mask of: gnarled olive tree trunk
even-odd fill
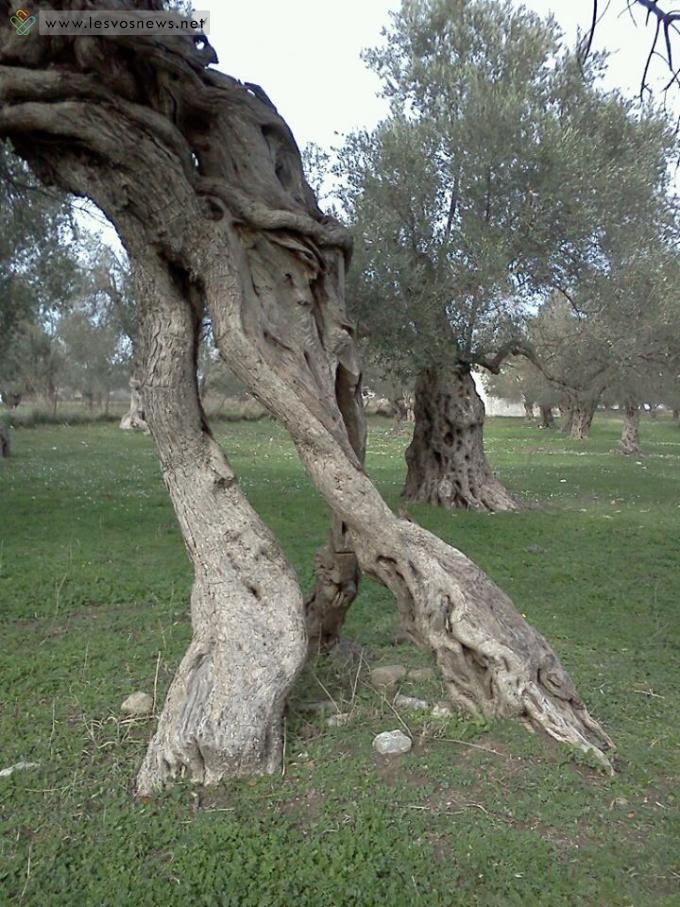
[[[620,452],[627,455],[636,455],[640,453],[640,413],[639,406],[635,401],[627,400],[624,405],[624,420],[620,444]]]
[[[303,176],[298,149],[287,127],[263,91],[207,68],[215,59],[211,49],[182,36],[161,43],[146,37],[53,41],[38,34],[23,42],[8,31],[0,36],[0,135],[6,135],[42,178],[94,199],[116,226],[126,246],[144,298],[145,411],[196,573],[192,607],[195,639],[171,691],[138,781],[141,790],[153,789],[183,765],[196,777],[211,781],[221,773],[268,769],[278,756],[276,728],[284,695],[304,655],[305,643],[300,592],[277,545],[242,498],[228,466],[204,426],[186,340],[204,311],[210,315],[218,349],[247,388],[286,426],[313,481],[342,525],[362,569],[394,592],[405,626],[434,653],[452,702],[475,715],[514,717],[594,754],[605,766],[611,741],[589,713],[547,641],[521,617],[507,596],[462,553],[389,509],[366,474],[351,437],[352,411],[361,406],[353,332],[344,309],[344,275],[351,245],[346,230],[320,212]],[[219,766],[215,774],[204,769],[206,753]],[[257,705],[241,704],[241,693],[251,693]]]
[[[360,577],[359,563],[353,548],[351,536],[347,526],[341,518],[332,515],[329,541],[316,555],[315,584],[305,600],[305,610],[309,643],[309,651],[311,655],[329,650],[339,641],[341,629],[346,615],[358,592]],[[365,412],[361,395],[361,374],[357,371],[351,372],[344,368],[338,368],[336,372],[335,396],[352,448],[360,462],[364,463],[366,447],[366,425]]]
[[[586,395],[580,392],[570,392],[560,401],[561,431],[576,440],[584,440],[588,438],[597,403],[597,396]]]
[[[130,395],[130,400],[128,412],[122,417],[119,426],[122,430],[140,430],[146,432],[150,431],[146,422],[141,391],[141,384],[138,365],[136,361],[129,381]]]
[[[297,581],[278,544],[245,499],[230,466],[207,428],[198,393],[196,366],[199,321],[182,284],[178,285],[164,261],[142,245],[132,259],[141,315],[144,409],[194,572],[191,606],[193,639],[171,684],[160,718],[137,779],[137,793],[146,794],[162,785],[169,777],[186,773],[192,780],[210,784],[226,776],[275,771],[281,762],[283,712],[287,695],[307,652],[302,602]]]
[[[572,409],[572,420],[571,424],[570,437],[577,440],[584,440],[588,439],[595,411],[595,402],[577,402]]]
[[[423,501],[448,508],[500,511],[517,509],[517,504],[493,473],[486,458],[483,441],[484,405],[478,394],[470,370],[463,367],[453,368],[432,368],[422,371],[418,376],[415,389],[415,421],[412,441],[406,452],[407,475],[402,497],[410,501]]]
[[[560,425],[560,432],[569,436],[571,433],[574,420],[574,411],[572,403],[570,399],[565,397],[559,401]]]
[[[541,424],[540,428],[552,429],[555,425],[554,415],[551,406],[540,405]]]

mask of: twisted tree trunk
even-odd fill
[[[590,430],[595,411],[595,402],[578,400],[573,406],[571,414],[571,419],[570,438],[577,440],[586,440],[590,434]]]
[[[194,572],[191,600],[193,638],[172,682],[155,733],[138,774],[137,792],[146,795],[177,774],[186,774],[194,781],[212,783],[224,777],[276,771],[282,755],[282,719],[287,694],[307,654],[302,600],[295,576],[275,539],[245,499],[229,465],[207,428],[198,393],[196,366],[199,320],[186,295],[186,287],[173,280],[166,263],[142,246],[133,258],[136,288],[142,304],[143,386],[144,409]]]
[[[635,401],[627,400],[624,406],[624,420],[622,433],[620,441],[620,450],[623,454],[630,455],[636,455],[640,454],[640,415],[639,406]]]
[[[403,495],[408,501],[422,501],[452,509],[457,508],[496,511],[517,509],[517,504],[492,472],[485,455],[483,442],[484,404],[478,394],[469,369],[431,369],[420,372],[415,387],[415,420],[413,438],[406,452],[407,474]]]
[[[523,402],[523,406],[525,415],[525,420],[530,423],[534,421],[534,403],[524,398]]]
[[[559,406],[560,418],[560,431],[564,434],[570,435],[571,433],[574,421],[574,409],[571,401],[566,396],[560,400]]]
[[[300,591],[277,545],[244,500],[230,470],[205,427],[197,395],[195,368],[196,325],[204,310],[210,315],[218,350],[251,392],[286,426],[313,481],[342,525],[363,570],[393,591],[410,634],[433,651],[452,701],[474,715],[515,717],[592,753],[606,766],[610,739],[591,717],[545,638],[526,623],[505,594],[462,554],[418,526],[393,515],[365,473],[349,427],[361,405],[353,333],[344,310],[344,273],[351,245],[346,230],[320,212],[303,176],[299,154],[288,128],[260,87],[242,84],[206,66],[215,61],[212,49],[180,36],[160,42],[144,37],[53,41],[38,35],[24,42],[8,31],[0,36],[0,98],[0,129],[44,179],[93,198],[116,226],[131,256],[144,305],[145,410],[195,571],[192,611],[194,639],[171,690],[139,778],[139,790],[151,790],[181,768],[208,782],[225,773],[270,769],[280,754],[278,724],[285,695],[306,649]],[[463,425],[462,445],[481,434],[482,415],[463,376],[461,402],[452,405],[451,426]],[[479,462],[472,476],[483,485],[470,490],[480,502],[490,485]],[[450,406],[439,400],[444,423]]]
[[[347,526],[341,518],[332,515],[329,541],[316,555],[315,583],[305,601],[305,610],[310,654],[328,651],[339,641],[341,629],[347,613],[358,592],[360,577],[360,569]],[[366,419],[361,393],[361,377],[357,370],[353,373],[344,368],[336,369],[335,395],[350,443],[360,463],[364,463],[366,447]]]
[[[131,376],[129,380],[130,398],[130,402],[128,411],[121,419],[119,426],[122,430],[140,430],[148,434],[149,429],[146,421],[141,391],[140,366],[138,359],[138,354],[136,350],[133,359],[133,367]]]
[[[552,407],[542,405],[540,406],[541,422],[541,428],[549,429],[553,429],[555,425],[555,421],[552,409]]]

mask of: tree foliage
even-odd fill
[[[633,233],[653,220],[668,185],[668,157],[676,146],[667,121],[651,109],[637,110],[633,104],[597,86],[606,61],[602,56],[592,56],[583,72],[575,53],[565,47],[557,26],[507,2],[448,0],[405,0],[385,34],[385,45],[367,52],[366,61],[381,77],[391,113],[373,132],[351,135],[341,153],[338,172],[345,175],[340,198],[358,237],[352,300],[358,322],[387,366],[407,372],[459,362],[498,370],[500,363],[521,342],[529,317],[557,288],[568,296],[589,277],[607,279],[611,226]]]

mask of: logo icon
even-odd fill
[[[17,35],[27,35],[37,20],[35,16],[32,15],[27,11],[23,9],[18,9],[14,14],[10,16],[10,23],[15,28]]]

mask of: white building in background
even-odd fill
[[[489,396],[484,385],[482,376],[478,373],[473,372],[473,376],[478,393],[484,404],[487,416],[515,416],[524,417],[524,409],[522,404],[497,397]]]

